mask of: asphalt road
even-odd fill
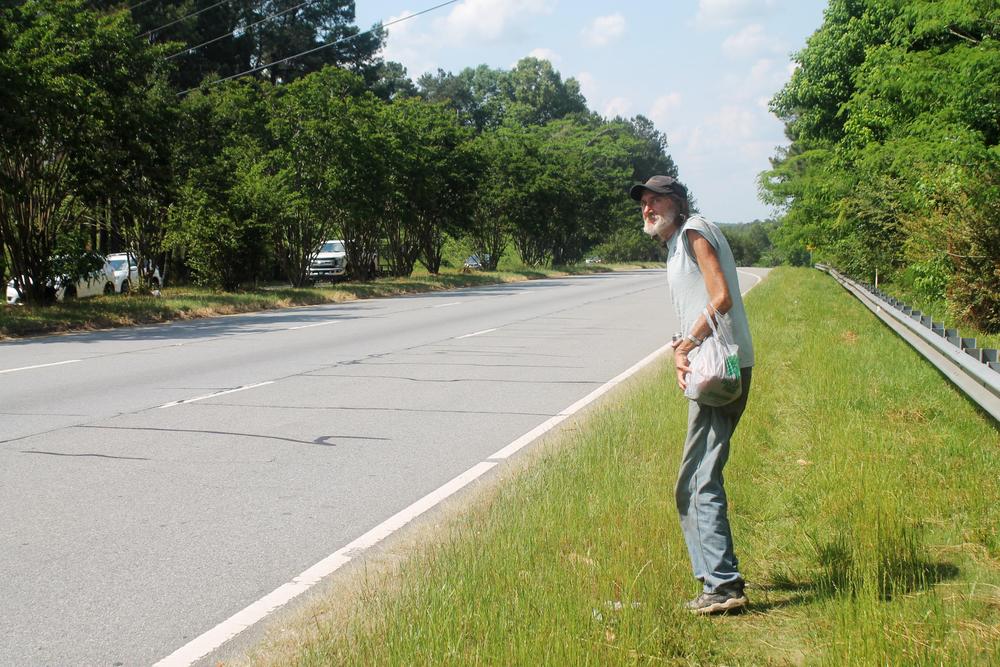
[[[166,325],[0,343],[0,633],[0,665],[141,665],[155,663],[569,406],[667,342],[676,327],[662,270],[605,274],[228,317]],[[750,270],[740,273],[744,290],[756,282]]]

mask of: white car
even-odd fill
[[[114,293],[128,293],[133,285],[137,284],[139,280],[138,268],[135,256],[125,253],[114,253],[107,256],[107,263],[111,267],[114,277]],[[154,268],[150,286],[155,289],[159,288],[161,278],[158,269]]]
[[[74,284],[63,277],[50,282],[49,288],[57,301],[106,294],[112,294],[116,292],[115,275],[107,259],[101,268],[79,278]],[[8,282],[6,292],[6,300],[9,305],[20,303],[21,298],[13,279]]]
[[[345,244],[340,240],[328,240],[319,247],[311,259],[307,272],[307,277],[312,280],[332,280],[346,276],[347,260],[347,254]]]

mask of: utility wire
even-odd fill
[[[306,0],[299,4],[271,15],[241,28],[238,26],[229,32],[223,34],[195,46],[190,47],[166,57],[165,60],[170,60],[178,56],[186,54],[205,46],[226,38],[231,37],[236,35],[237,31],[245,32],[256,26],[282,15],[296,10],[306,5],[316,1],[317,0]]]
[[[282,59],[213,81],[205,85],[216,85],[243,76],[261,71],[292,60],[339,44],[372,32],[375,29],[369,29],[313,48]],[[460,0],[449,0],[432,7],[381,25],[382,28],[388,27],[455,3]],[[182,96],[199,88],[195,87],[179,92],[177,96]]]
[[[227,3],[230,0],[222,0],[214,4],[181,17],[173,21],[142,33],[139,37],[145,37],[153,33],[181,22],[191,17],[198,15]]]
[[[141,0],[141,1],[134,4],[126,8],[129,12],[150,2],[153,0]]]

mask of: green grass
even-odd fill
[[[935,321],[942,322],[949,328],[958,328],[964,337],[975,337],[980,348],[1000,348],[1000,333],[987,334],[965,321],[959,321],[951,314],[948,302],[944,298],[933,299],[922,296],[914,290],[898,283],[884,283],[879,285],[881,290],[928,315],[932,316]]]
[[[539,268],[514,267],[505,271],[464,273],[456,270],[444,270],[436,277],[425,272],[416,272],[410,278],[382,278],[369,282],[348,282],[305,288],[278,286],[232,293],[190,286],[164,288],[160,298],[135,294],[124,296],[101,296],[42,307],[19,306],[15,307],[0,306],[0,339],[19,336],[110,328],[293,307],[443,290],[480,285],[489,285],[552,277],[635,268],[640,265],[580,265],[571,267]]]
[[[696,593],[671,494],[686,424],[686,403],[674,385],[669,361],[645,373],[586,419],[524,456],[450,520],[393,552],[271,634],[248,660],[257,665],[538,665],[726,664],[909,665],[1000,664],[1000,432],[992,423],[830,278],[812,269],[778,269],[747,297],[758,358],[749,408],[738,431],[726,476],[737,552],[750,583],[751,613],[712,619],[690,617],[679,605]]]

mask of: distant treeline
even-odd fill
[[[800,266],[809,264],[810,258],[809,252],[798,248],[784,249],[774,244],[773,237],[781,224],[776,220],[755,220],[749,223],[721,224],[720,228],[729,243],[738,266],[751,266],[772,267],[785,264]]]

